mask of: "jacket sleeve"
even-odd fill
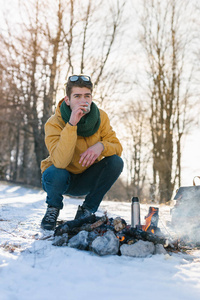
[[[58,123],[56,123],[48,120],[45,126],[45,141],[51,160],[55,167],[65,169],[70,163],[72,159],[74,152],[77,139],[77,126],[72,126],[67,123],[63,129]]]
[[[116,134],[113,130],[111,125],[107,114],[103,111],[103,115],[101,117],[101,141],[104,147],[104,149],[102,153],[103,156],[110,156],[115,154],[119,156],[121,156],[122,150],[123,150],[122,146],[120,142],[116,136]]]

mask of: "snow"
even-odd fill
[[[67,247],[56,247],[52,245],[52,238],[42,240],[36,239],[51,235],[53,231],[47,232],[40,229],[40,222],[46,210],[45,194],[42,190],[26,188],[22,186],[0,182],[0,300],[7,300],[52,300],[76,300],[93,299],[98,300],[102,299],[117,300],[123,299],[128,300],[136,299],[141,300],[145,299],[179,300],[200,299],[200,250],[194,250],[188,254],[176,253],[163,255],[155,255],[145,258],[134,258],[122,256],[108,256],[100,257],[90,252],[78,250]],[[130,225],[130,203],[114,202],[103,201],[97,214],[102,215],[106,209],[109,217],[122,216]],[[78,205],[83,201],[65,197],[64,202],[64,207],[58,219],[67,220],[73,219]],[[167,222],[170,220],[170,207],[161,206],[159,212],[159,226],[164,233]],[[142,218],[147,214],[148,205],[141,205],[141,212]]]

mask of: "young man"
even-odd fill
[[[92,100],[92,93],[93,85],[89,76],[85,75],[74,75],[69,77],[66,87],[66,96],[58,104],[55,114],[49,119],[45,125],[45,140],[47,148],[49,152],[49,157],[41,162],[42,178],[43,187],[47,194],[46,202],[48,206],[45,216],[42,220],[41,227],[48,230],[53,230],[56,225],[56,221],[59,214],[59,210],[63,208],[63,195],[78,196],[86,196],[82,206],[79,206],[76,214],[75,219],[87,217],[96,212],[104,196],[119,176],[123,168],[123,162],[120,156],[122,151],[122,147],[111,126],[107,114],[102,110],[98,108]]]

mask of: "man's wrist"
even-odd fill
[[[70,121],[68,121],[69,125],[74,126]]]
[[[99,142],[102,146],[103,147],[102,152],[103,152],[105,148],[104,149],[104,144],[101,142]]]

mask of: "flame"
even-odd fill
[[[117,236],[117,237],[121,243],[122,242],[125,240],[125,236],[119,237],[121,236]]]
[[[147,231],[151,224],[151,221],[152,217],[157,210],[156,209],[152,207],[152,212],[150,213],[145,217],[146,223],[145,225],[142,225],[142,229],[143,231]],[[154,229],[152,229],[151,232],[154,233]]]

